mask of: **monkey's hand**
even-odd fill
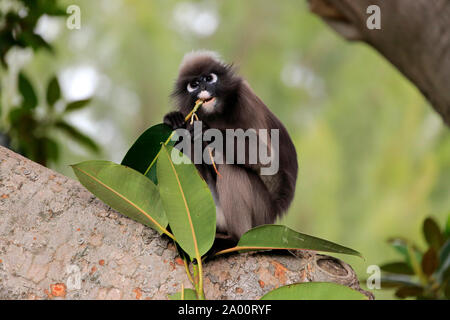
[[[185,128],[185,117],[181,112],[177,111],[174,111],[169,113],[164,116],[163,123],[169,126],[174,130],[178,129],[179,128]]]

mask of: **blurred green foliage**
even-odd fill
[[[23,48],[30,47],[34,50],[44,48],[51,51],[53,49],[40,35],[34,32],[39,19],[44,15],[59,16],[64,15],[65,11],[58,7],[57,0],[22,0],[10,1],[6,0],[1,4],[0,17],[1,24],[0,27],[0,60],[4,67],[7,66],[5,58],[9,50],[15,46]]]
[[[61,0],[61,7],[76,4],[81,7],[81,30],[69,30],[63,19],[56,24],[48,23],[56,36],[50,41],[57,54],[53,56],[39,50],[32,61],[26,65],[25,72],[42,93],[47,89],[41,79],[49,79],[57,72],[63,94],[69,98],[84,99],[80,91],[96,95],[89,108],[68,116],[67,121],[101,144],[103,152],[97,156],[71,143],[58,131],[51,136],[61,144],[61,160],[53,166],[56,170],[73,177],[67,165],[96,157],[119,162],[137,137],[150,126],[161,122],[163,115],[174,106],[169,97],[183,54],[193,49],[205,48],[218,51],[226,61],[234,62],[259,96],[285,124],[293,139],[299,155],[299,176],[295,199],[287,215],[281,222],[299,231],[350,246],[361,252],[368,259],[364,263],[355,258],[341,257],[354,267],[362,279],[367,277],[366,269],[368,265],[395,259],[395,252],[389,251],[385,240],[393,235],[415,239],[421,244],[420,223],[431,214],[442,224],[450,207],[450,133],[416,88],[379,54],[366,44],[346,42],[309,11],[305,1],[292,0],[282,1],[255,0],[241,1],[186,1],[164,0],[141,1],[123,0]],[[374,291],[377,298],[393,297],[383,291]],[[82,85],[88,83],[92,86],[91,92]]]
[[[395,295],[400,298],[414,297],[418,299],[450,299],[450,214],[447,219],[447,224],[442,231],[435,220],[430,217],[426,218],[423,224],[422,231],[427,244],[427,249],[422,251],[413,241],[401,238],[394,238],[389,240],[390,245],[401,255],[403,260],[385,264],[380,267],[384,274],[381,280],[381,288],[395,288]]]
[[[60,143],[52,137],[52,132],[56,129],[63,131],[71,138],[95,152],[99,152],[99,147],[92,139],[64,120],[65,114],[82,108],[88,104],[90,99],[75,101],[68,103],[62,100],[60,85],[56,76],[52,76],[46,87],[46,99],[45,108],[38,108],[39,105],[45,105],[39,99],[33,84],[22,71],[15,75],[13,70],[9,70],[10,75],[16,80],[15,85],[20,98],[17,102],[13,100],[0,105],[8,105],[5,111],[6,115],[0,125],[2,144],[43,165],[58,161],[60,153]],[[30,48],[35,52],[43,47],[53,53],[53,47],[40,35],[36,31],[40,18],[47,16],[60,16],[65,15],[65,11],[57,5],[55,0],[46,1],[42,0],[5,1],[0,8],[0,59],[4,71],[8,72],[7,55],[17,48],[25,49]],[[55,105],[60,102],[57,110]],[[11,67],[15,67],[13,62]]]

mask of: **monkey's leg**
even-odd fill
[[[217,179],[216,185],[221,211],[225,220],[227,234],[238,240],[243,233],[255,226],[263,224],[272,223],[271,218],[272,202],[271,197],[264,184],[256,173],[243,167],[225,164],[217,166],[220,175]]]

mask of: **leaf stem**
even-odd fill
[[[198,296],[198,268],[197,264],[193,263],[193,268],[194,280],[194,284],[195,290]]]
[[[198,267],[199,273],[198,277],[199,283],[199,299],[201,300],[205,300],[205,298],[203,288],[203,272],[201,256],[198,260],[197,258],[198,263]]]
[[[188,278],[192,284],[194,287],[195,285],[195,284],[189,269],[189,266],[187,260],[185,256],[183,256],[183,260],[185,268],[186,273],[188,277]]]
[[[205,300],[203,289],[203,274],[201,260],[202,259],[198,260],[196,258],[197,263],[193,263],[194,276],[195,284],[194,284],[197,295],[198,300]]]
[[[184,300],[185,296],[184,298],[184,286],[182,282],[181,287],[181,300]]]
[[[162,149],[160,149],[157,154],[148,167],[144,173],[145,177],[146,176],[158,158],[160,154]],[[164,146],[166,146],[173,136],[174,136],[175,132],[174,130],[165,142],[164,141]]]
[[[232,252],[244,250],[250,250],[254,251],[259,250],[300,250],[311,251],[311,249],[294,248],[272,247],[268,247],[248,246],[236,246],[231,248],[225,249],[215,253],[214,256],[216,256]]]
[[[421,283],[425,286],[426,286],[428,282],[427,279],[426,275],[422,272],[422,269],[419,263],[416,258],[416,256],[412,247],[410,244],[407,244],[407,251],[410,259],[411,265],[412,268],[414,272],[418,277]]]
[[[203,103],[203,101],[199,100],[197,100],[195,105],[193,109],[191,111],[185,118],[185,122],[187,122],[193,115],[199,109]],[[161,148],[159,151],[148,167],[144,173],[144,175],[148,175],[147,174],[155,163],[159,156],[161,152]],[[173,131],[166,141],[165,141],[163,145],[166,146],[175,134],[175,131]]]

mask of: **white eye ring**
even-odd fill
[[[198,86],[195,88],[192,87],[190,83],[188,83],[187,88],[188,92],[192,93],[193,92],[197,89]]]
[[[210,73],[211,78],[213,78],[208,82],[211,83],[216,83],[218,79],[218,76],[214,73]]]

